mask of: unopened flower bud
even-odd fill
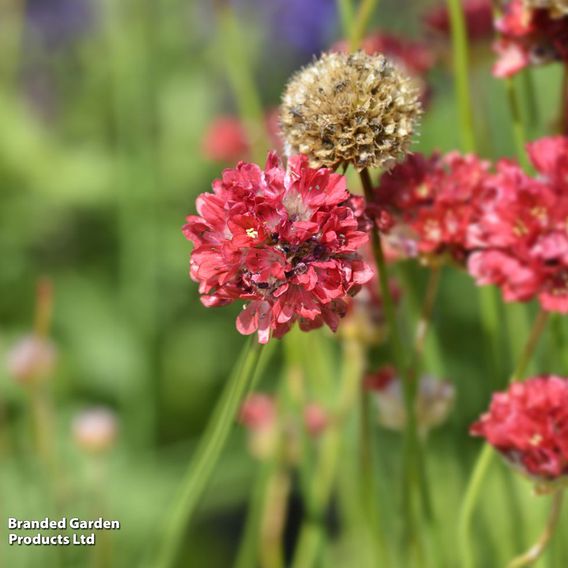
[[[57,358],[57,352],[53,343],[41,336],[30,335],[23,338],[11,348],[7,356],[7,367],[9,374],[19,381],[25,384],[31,383],[48,377],[52,372],[55,366]]]
[[[305,426],[309,434],[313,437],[317,437],[322,434],[329,424],[329,418],[327,413],[323,407],[316,403],[310,403],[305,406],[303,415]]]
[[[109,449],[114,443],[116,439],[118,428],[116,416],[111,410],[100,407],[86,410],[77,415],[73,421],[72,428],[74,439],[78,446],[87,451],[93,453],[99,453]]]
[[[403,383],[392,367],[386,367],[367,377],[364,382],[364,386],[376,393],[376,400],[379,411],[379,423],[386,428],[399,431],[404,430],[407,420],[404,400]],[[446,381],[441,381],[429,376],[421,376],[415,404],[417,426],[421,435],[426,436],[430,430],[436,427],[445,421],[453,405],[455,394],[454,386]]]
[[[251,455],[261,460],[268,459],[276,449],[278,442],[278,425],[276,404],[274,398],[265,394],[256,393],[249,396],[242,406],[239,415],[239,421],[249,430],[248,445]]]

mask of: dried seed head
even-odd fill
[[[299,153],[307,155],[312,167],[329,167],[334,168],[343,163],[351,163],[359,170],[369,167],[388,167],[406,152],[421,111],[418,88],[413,79],[406,76],[392,63],[382,55],[369,55],[361,51],[353,54],[327,53],[292,77],[283,96],[281,111],[281,123],[288,154]]]
[[[556,18],[560,18],[568,15],[568,0],[524,0],[525,6],[530,9],[544,9],[550,12],[551,17]]]

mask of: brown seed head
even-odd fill
[[[389,167],[407,151],[421,111],[419,92],[415,82],[382,55],[369,55],[360,51],[353,54],[339,53],[327,53],[292,77],[283,96],[281,111],[281,122],[287,153],[301,153],[309,157],[311,167],[336,167],[343,163],[351,163],[359,170],[369,167]]]

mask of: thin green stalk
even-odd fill
[[[460,512],[458,527],[459,550],[461,555],[463,568],[474,568],[475,564],[473,552],[473,545],[471,539],[471,525],[475,508],[480,495],[482,486],[494,454],[490,445],[486,442],[478,457],[466,489]],[[519,381],[524,375],[548,321],[548,314],[544,310],[540,310],[535,320],[530,334],[510,379],[510,382]]]
[[[367,522],[372,532],[372,540],[374,547],[375,563],[385,567],[390,566],[390,558],[386,541],[384,537],[384,530],[382,526],[379,505],[379,499],[375,479],[375,459],[373,430],[373,417],[371,411],[372,400],[369,391],[361,390],[361,431],[360,464],[362,477],[361,492],[362,504],[367,518]]]
[[[539,124],[540,122],[539,112],[537,96],[535,86],[534,77],[530,68],[526,68],[521,75],[522,87],[524,92],[529,126],[533,128]]]
[[[324,516],[329,504],[333,491],[342,449],[342,438],[344,423],[349,413],[356,401],[356,394],[359,388],[363,372],[364,360],[362,349],[359,343],[352,341],[346,341],[343,346],[343,365],[341,385],[336,403],[336,413],[335,420],[329,425],[322,438],[318,459],[311,477],[306,506],[307,516],[302,525],[292,564],[292,568],[310,568],[316,564],[325,537]],[[382,538],[382,534],[377,534],[376,538]]]
[[[345,39],[349,38],[352,29],[354,16],[353,4],[353,0],[337,0],[337,6],[340,17],[342,33]]]
[[[469,53],[467,33],[462,4],[460,0],[447,0],[447,4],[450,15],[452,35],[453,55],[453,63],[458,102],[458,109],[463,148],[467,152],[474,152],[476,147],[473,114],[470,90],[469,72]]]
[[[559,126],[558,130],[561,135],[568,135],[568,64],[565,64],[564,67],[562,84],[560,105],[559,120]]]
[[[239,114],[247,130],[252,149],[253,159],[264,160],[268,147],[265,130],[263,106],[258,94],[258,89],[255,83],[253,73],[250,67],[245,47],[245,37],[240,28],[238,20],[229,2],[218,7],[217,12],[219,28],[219,36],[226,73],[235,98]]]
[[[375,224],[372,230],[372,249],[377,269],[381,295],[389,328],[389,339],[396,366],[401,374],[403,381],[404,400],[407,419],[404,435],[404,456],[403,460],[404,480],[403,488],[404,512],[407,529],[411,535],[415,532],[413,528],[412,498],[414,481],[416,481],[424,512],[427,518],[431,519],[432,511],[425,469],[421,444],[417,431],[416,412],[415,403],[417,388],[417,383],[408,371],[407,364],[402,347],[399,328],[389,283],[388,271],[382,246],[381,237]],[[364,169],[360,173],[362,184],[367,201],[371,202],[373,198],[372,182],[368,170]]]
[[[216,465],[230,433],[235,416],[255,372],[262,346],[256,342],[256,337],[252,337],[248,345],[242,365],[238,365],[226,385],[196,450],[178,495],[169,513],[165,518],[165,529],[156,560],[152,565],[153,568],[168,568],[174,564],[184,531],[189,523]]]
[[[355,51],[359,48],[369,21],[373,11],[376,7],[378,3],[378,0],[361,0],[356,16],[351,27],[350,44],[351,51]]]
[[[505,85],[513,126],[513,130],[517,154],[519,162],[526,171],[529,171],[531,167],[527,155],[525,148],[527,140],[527,134],[523,122],[520,102],[517,90],[512,78],[510,78],[505,80]]]
[[[415,333],[413,356],[411,367],[411,372],[415,378],[419,378],[419,370],[420,362],[422,358],[427,337],[431,324],[434,307],[440,284],[442,269],[440,265],[430,268],[425,296],[422,305]]]
[[[283,532],[287,513],[287,506],[291,483],[291,475],[286,465],[281,464],[273,473],[269,480],[267,488],[267,497],[264,506],[260,529],[260,565],[264,568],[284,568]]]
[[[552,538],[557,527],[561,512],[564,493],[564,489],[557,489],[552,497],[552,507],[544,530],[535,544],[525,553],[515,558],[508,564],[507,568],[520,568],[531,565],[539,559],[545,550],[548,544]]]
[[[115,183],[116,187],[119,239],[119,302],[136,333],[137,346],[145,361],[137,378],[138,390],[124,401],[130,415],[131,431],[139,446],[149,446],[156,433],[159,392],[159,365],[157,348],[158,310],[159,238],[159,167],[157,161],[157,140],[154,127],[156,75],[152,66],[153,20],[149,4],[142,9],[132,10],[132,3],[104,0],[103,7],[106,46],[112,82],[111,97],[115,136],[116,152]],[[134,67],[131,61],[139,61],[145,64]]]

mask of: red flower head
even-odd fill
[[[367,234],[359,229],[344,176],[322,169],[309,169],[306,157],[297,156],[290,158],[288,172],[282,169],[275,154],[271,152],[264,171],[255,164],[239,163],[235,169],[224,170],[222,179],[213,182],[213,193],[203,194],[197,199],[198,216],[189,216],[182,232],[195,244],[190,263],[190,276],[197,282],[204,306],[222,306],[241,299],[248,303],[237,319],[237,329],[244,334],[258,333],[260,343],[267,343],[271,334],[281,338],[297,320],[304,331],[326,325],[336,331],[340,319],[345,313],[349,296],[355,294],[372,276],[373,272],[356,251],[367,242]]]
[[[238,118],[231,116],[222,116],[215,119],[209,126],[204,136],[202,147],[203,154],[208,160],[231,163],[249,158],[251,151],[251,144],[245,127]],[[264,118],[264,129],[271,146],[279,151],[283,148],[283,144],[280,132],[279,117],[279,108],[273,108],[266,112]]]
[[[472,241],[476,242],[480,249],[469,258],[469,270],[479,284],[494,284],[501,287],[506,301],[527,301],[537,296],[542,307],[547,310],[568,313],[568,139],[560,137],[542,139],[528,146],[529,155],[535,168],[540,174],[537,180],[530,178],[515,164],[505,161],[498,164],[497,172],[487,183],[487,189],[481,206],[483,214],[471,229]]]
[[[379,209],[387,208],[397,221],[390,231],[388,241],[403,256],[422,256],[432,260],[448,254],[459,262],[463,262],[470,249],[469,240],[469,227],[479,213],[477,202],[482,192],[488,173],[489,164],[472,155],[461,156],[455,152],[443,156],[436,154],[428,157],[418,154],[409,155],[406,160],[384,175],[376,192],[376,198]]]
[[[568,474],[568,378],[551,375],[532,378],[524,382],[512,384],[507,391],[494,394],[489,410],[470,429],[471,434],[483,437],[502,454],[509,463],[540,483],[548,483]]]
[[[215,119],[208,128],[204,136],[202,149],[204,156],[213,161],[228,162],[233,162],[248,157],[250,150],[250,146],[245,129],[239,119],[229,116],[223,116]]]
[[[494,47],[498,57],[493,69],[493,74],[498,77],[510,77],[527,66],[548,63],[552,61],[568,61],[568,17],[555,17],[549,10],[528,8],[522,0],[511,0],[505,7],[504,15],[496,22],[497,29],[501,36]]]
[[[463,5],[464,13],[468,35],[471,41],[481,41],[492,37],[494,32],[491,0],[463,0]],[[446,5],[441,5],[428,13],[425,18],[426,24],[432,29],[445,35],[449,36],[451,32],[450,16]]]

